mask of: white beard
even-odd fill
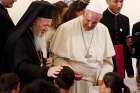
[[[34,34],[34,38],[35,46],[37,51],[40,50],[42,50],[43,54],[43,57],[46,58],[47,58],[47,54],[49,46],[50,41],[54,33],[54,30],[53,32],[50,28],[50,30],[46,32],[42,35],[34,33],[36,34]]]
[[[45,34],[41,35],[42,36],[34,34],[34,36],[35,46],[37,51],[40,50],[43,52],[43,57],[46,58],[47,56],[47,48],[46,43],[47,43]]]
[[[36,50],[40,50],[41,49],[41,45],[42,39],[41,41],[42,38],[40,36],[34,35],[34,38]]]

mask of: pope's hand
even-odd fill
[[[81,73],[75,72],[75,80],[81,80],[83,76]]]
[[[52,66],[53,62],[53,61],[52,57],[48,57],[50,58],[47,58],[46,64],[48,67]]]

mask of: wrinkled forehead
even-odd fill
[[[110,0],[108,1],[117,2],[123,2],[125,0]]]
[[[38,17],[34,20],[36,21],[43,22],[49,22],[47,23],[52,22],[52,19],[51,18],[39,17]]]
[[[98,13],[91,11],[86,11],[85,14],[84,19],[90,21],[99,21],[102,17],[102,15]]]
[[[94,17],[92,18],[98,17],[102,17],[102,14],[92,11],[88,10],[85,10],[85,15],[88,17]]]

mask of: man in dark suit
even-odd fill
[[[41,37],[48,29],[47,29],[51,24],[53,15],[52,17],[52,15],[55,8],[54,6],[46,1],[35,1],[31,3],[31,4],[16,26],[13,33],[9,36],[8,40],[5,47],[3,61],[3,70],[5,73],[10,72],[14,72],[18,74],[21,80],[21,84],[22,86],[36,79],[44,78],[43,79],[49,80],[51,79],[47,77],[56,77],[56,75],[60,72],[63,67],[59,65],[59,66],[50,67],[50,68],[46,66],[46,65],[43,61],[43,59],[39,52],[38,52],[40,48],[40,44],[36,39],[37,37]]]
[[[1,59],[4,47],[6,42],[9,35],[12,31],[11,31],[15,26],[13,22],[10,17],[6,8],[11,8],[12,7],[14,2],[16,1],[14,0],[0,0],[0,62],[1,64]],[[2,73],[1,71],[0,73]]]
[[[140,62],[140,21],[138,22],[133,25],[132,32],[132,42],[133,40],[132,48],[134,49],[134,53],[133,51],[134,55],[134,56],[137,60],[137,67]]]
[[[120,11],[123,5],[123,0],[106,0],[108,5],[108,8],[104,11],[103,16],[103,18],[101,20],[102,23],[108,27],[112,40],[113,44],[115,49],[116,55],[113,59],[114,63],[114,71],[119,73],[123,77],[125,77],[125,68],[128,76],[129,77],[133,77],[134,75],[134,73],[132,65],[132,61],[131,57],[127,43],[127,41],[129,34],[130,31],[129,26],[129,21],[128,17],[124,16],[125,15],[120,14]]]

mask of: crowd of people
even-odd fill
[[[140,33],[139,31],[140,27],[140,22],[136,23],[133,27],[132,36],[130,36],[129,18],[126,16],[120,13],[123,6],[123,0],[106,0],[108,7],[105,11],[98,0],[75,0],[68,4],[62,1],[57,2],[52,4],[47,1],[33,1],[15,26],[11,18],[8,13],[7,8],[11,8],[16,0],[0,0],[0,93],[92,93],[92,86],[99,86],[98,93],[131,93],[130,88],[124,83],[125,73],[126,70],[128,78],[134,78],[134,72],[132,64],[132,57],[137,58],[137,77],[136,75],[137,88],[133,93],[139,93],[140,79],[140,55],[139,51]]]

